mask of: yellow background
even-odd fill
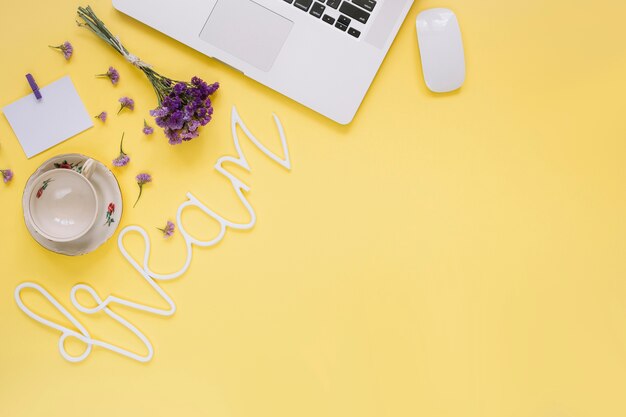
[[[384,417],[614,417],[626,415],[626,105],[626,4],[622,0],[416,1],[353,124],[341,127],[113,10],[108,0],[92,1],[93,8],[130,50],[173,78],[200,77],[221,82],[214,121],[191,143],[171,148],[160,131],[148,138],[141,133],[142,120],[156,103],[148,81],[98,38],[74,25],[75,2],[61,1],[4,1],[0,18],[2,107],[29,92],[24,73],[32,72],[41,87],[69,73],[92,116],[107,109],[110,120],[28,161],[3,116],[0,122],[0,167],[13,169],[17,175],[9,186],[0,185],[0,417],[81,416]],[[253,171],[233,170],[252,187],[249,197],[258,214],[258,225],[250,232],[229,232],[221,244],[211,249],[197,249],[188,274],[163,286],[180,308],[171,319],[115,308],[147,334],[157,350],[153,361],[144,365],[96,348],[85,362],[73,365],[61,359],[56,346],[59,334],[28,319],[13,302],[14,287],[27,279],[41,283],[69,309],[69,288],[80,281],[90,283],[100,291],[164,307],[120,255],[114,240],[86,257],[70,258],[47,252],[31,239],[22,221],[21,194],[27,178],[43,161],[58,153],[81,152],[111,164],[124,130],[131,164],[116,170],[126,205],[121,225],[138,224],[148,229],[154,242],[151,266],[166,273],[180,268],[185,252],[180,234],[164,242],[157,231],[191,192],[232,220],[248,220],[227,180],[211,169],[217,157],[234,153],[229,127],[231,105],[236,105],[249,128],[274,150],[280,149],[271,113],[276,111],[284,124],[294,164],[288,174],[246,142],[243,146]],[[428,92],[422,79],[414,22],[421,9],[444,6],[455,10],[462,26],[468,70],[466,83],[458,93],[439,96]],[[84,316],[71,309],[95,336],[140,351],[140,344],[105,316]],[[216,229],[193,209],[184,218],[199,237],[210,237]],[[130,207],[138,191],[133,177],[142,170],[155,176],[136,209]],[[118,87],[92,76],[111,65],[120,69],[122,79]],[[76,52],[69,63],[46,45],[72,41]],[[116,116],[117,99],[126,94],[136,99],[137,110]],[[128,238],[135,257],[144,253],[139,238]]]

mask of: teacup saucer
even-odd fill
[[[95,224],[85,235],[78,239],[70,242],[56,242],[46,239],[36,231],[29,219],[29,198],[34,181],[42,173],[57,168],[65,168],[79,170],[82,164],[90,158],[80,154],[64,154],[52,158],[42,164],[31,176],[26,184],[23,196],[23,206],[25,223],[30,233],[37,242],[45,248],[57,253],[70,256],[82,255],[92,252],[106,242],[115,232],[120,222],[123,207],[120,187],[113,173],[103,164],[95,160],[96,168],[90,180],[97,193],[100,207],[98,216]]]

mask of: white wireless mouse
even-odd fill
[[[420,51],[423,74],[427,87],[432,91],[438,93],[450,92],[461,87],[465,79],[465,67],[464,50],[460,30],[456,16],[451,10],[443,8],[434,8],[423,11],[419,14],[416,22],[418,42]]]

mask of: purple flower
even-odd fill
[[[0,169],[0,173],[2,174],[3,182],[6,183],[10,182],[13,178],[14,174],[12,170],[10,169],[3,169],[5,170]]]
[[[144,118],[144,123],[143,132],[145,135],[149,135],[153,134],[154,130],[151,126],[148,125],[145,119]]]
[[[191,140],[199,135],[198,128],[211,122],[213,111],[212,103],[210,97],[219,87],[218,83],[209,85],[198,77],[193,77],[190,83],[178,82],[162,100],[159,107],[150,111],[158,126],[163,128],[166,136],[172,145]]]
[[[162,118],[168,114],[169,113],[169,109],[166,107],[163,106],[156,109],[150,111],[151,116],[155,117],[156,118]]]
[[[68,60],[72,57],[73,51],[73,47],[69,41],[65,41],[63,44],[56,46],[51,46],[49,45],[50,48],[56,49],[62,52],[64,56],[65,59]]]
[[[99,119],[104,123],[106,121],[107,117],[107,112],[103,111],[101,113],[94,117],[98,119]]]
[[[150,174],[145,173],[141,173],[137,175],[136,178],[137,183],[141,186],[147,183],[148,183],[152,182],[152,178]]]
[[[163,228],[156,228],[159,230],[163,233],[163,238],[168,238],[172,236],[173,235],[175,231],[175,227],[174,223],[168,220],[165,227]]]
[[[96,77],[105,77],[109,78],[113,85],[117,85],[119,81],[119,73],[114,67],[110,66],[107,72],[103,74],[97,74]]]
[[[121,104],[120,109],[118,112],[118,115],[124,108],[128,108],[130,111],[134,110],[134,100],[128,97],[123,97],[118,100]]]
[[[113,165],[117,167],[122,167],[127,165],[130,161],[130,157],[126,154],[120,154],[119,156],[112,161]]]
[[[143,188],[144,185],[148,183],[152,182],[152,178],[150,174],[145,173],[141,173],[136,176],[136,180],[140,190],[139,193],[138,197],[136,201],[133,206],[134,207],[135,207],[139,200],[142,194]]]
[[[213,104],[210,98],[220,87],[219,83],[208,84],[196,75],[187,82],[181,82],[173,80],[155,71],[150,65],[135,57],[114,37],[101,19],[99,19],[91,7],[86,7],[78,7],[79,26],[88,29],[122,55],[127,57],[130,62],[145,75],[150,82],[156,94],[158,105],[150,113],[155,119],[156,125],[162,128],[171,145],[179,144],[199,136],[200,127],[204,126],[212,120],[213,110]],[[125,107],[123,103],[119,112]]]
[[[120,152],[118,156],[112,162],[114,166],[118,167],[122,167],[127,165],[130,161],[130,157],[123,151],[123,147],[124,133],[122,135],[120,146]]]
[[[208,95],[212,95],[213,94],[217,91],[219,87],[219,83],[218,82],[212,83],[214,84],[209,85],[208,90]]]
[[[172,91],[177,95],[179,95],[184,91],[185,87],[185,83],[184,83],[180,82],[182,83],[177,83],[174,87]]]
[[[174,130],[178,130],[182,128],[185,121],[183,117],[183,112],[179,110],[171,114],[168,124],[170,128]]]

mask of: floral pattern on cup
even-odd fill
[[[115,205],[112,201],[108,206],[107,208],[105,225],[109,227],[111,226],[111,224],[115,222],[113,215],[115,211]]]
[[[67,169],[71,169],[79,173],[83,172],[82,171],[82,162],[69,163],[67,160],[62,161],[64,162],[58,163],[54,163],[54,167],[57,168]]]
[[[42,196],[44,191],[48,186],[48,184],[54,179],[46,179],[48,180],[44,180],[42,185],[37,192],[36,197],[38,199]]]

